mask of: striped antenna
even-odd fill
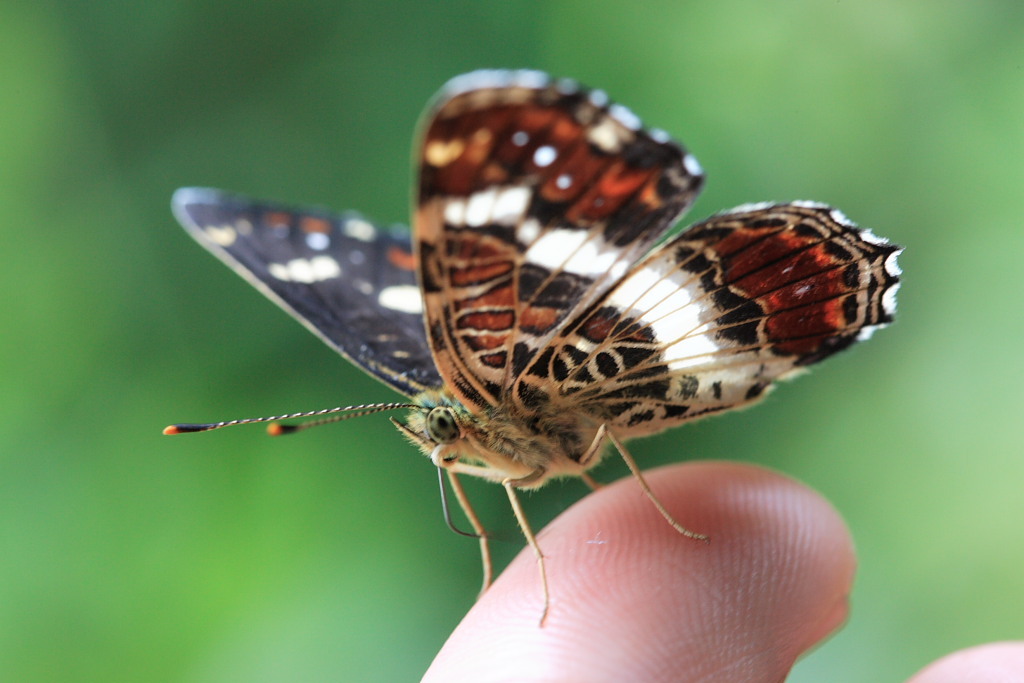
[[[208,431],[230,426],[257,423],[271,423],[268,427],[268,433],[275,436],[292,433],[310,427],[385,411],[400,409],[416,409],[422,407],[415,404],[401,403],[378,403],[341,407],[266,417],[238,419],[220,422],[195,424],[187,423],[170,425],[163,430],[163,434],[168,435]],[[298,425],[280,425],[278,421],[303,418],[328,416],[334,416]],[[346,413],[340,416],[336,413]]]

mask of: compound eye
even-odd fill
[[[437,443],[451,443],[457,440],[460,436],[460,430],[453,411],[447,407],[434,407],[428,414],[426,420],[426,427],[428,436]]]

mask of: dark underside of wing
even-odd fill
[[[244,197],[208,189],[185,188],[175,194],[172,205],[177,219],[202,244],[345,356],[390,386],[408,395],[442,384],[427,343],[422,314],[422,298],[418,289],[410,237],[406,231],[381,228],[354,214],[335,214],[322,210],[297,210],[286,206],[252,201]]]

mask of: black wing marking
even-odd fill
[[[422,313],[422,297],[417,283],[409,233],[381,228],[354,214],[340,215],[317,209],[296,209],[282,205],[252,201],[245,197],[211,189],[183,188],[175,192],[171,206],[176,217],[194,238],[343,355],[390,386],[408,395],[442,385],[427,342]]]

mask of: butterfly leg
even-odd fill
[[[543,610],[540,619],[540,626],[543,627],[549,608],[550,598],[544,556],[541,550],[516,493],[516,488],[527,485],[536,481],[544,476],[545,470],[541,468],[526,476],[518,479],[505,479],[502,483],[506,491],[518,523],[524,535],[535,554],[541,577],[544,602]]]
[[[599,454],[603,446],[607,431],[606,425],[602,424],[599,428],[591,444],[580,458],[579,463],[584,470],[589,467],[591,462],[595,456]],[[581,479],[593,490],[597,490],[603,486],[584,471],[580,473]]]
[[[479,539],[483,571],[483,582],[478,597],[482,596],[490,586],[493,576],[493,568],[489,545],[489,541],[484,528],[471,505],[457,476],[450,468],[446,472],[452,489],[463,511]]]
[[[648,485],[635,461],[623,445],[610,430],[605,430],[608,438],[616,448],[636,479],[644,493],[670,525],[678,532],[687,537],[706,542],[710,541],[709,536],[689,530],[677,522],[658,499]]]

